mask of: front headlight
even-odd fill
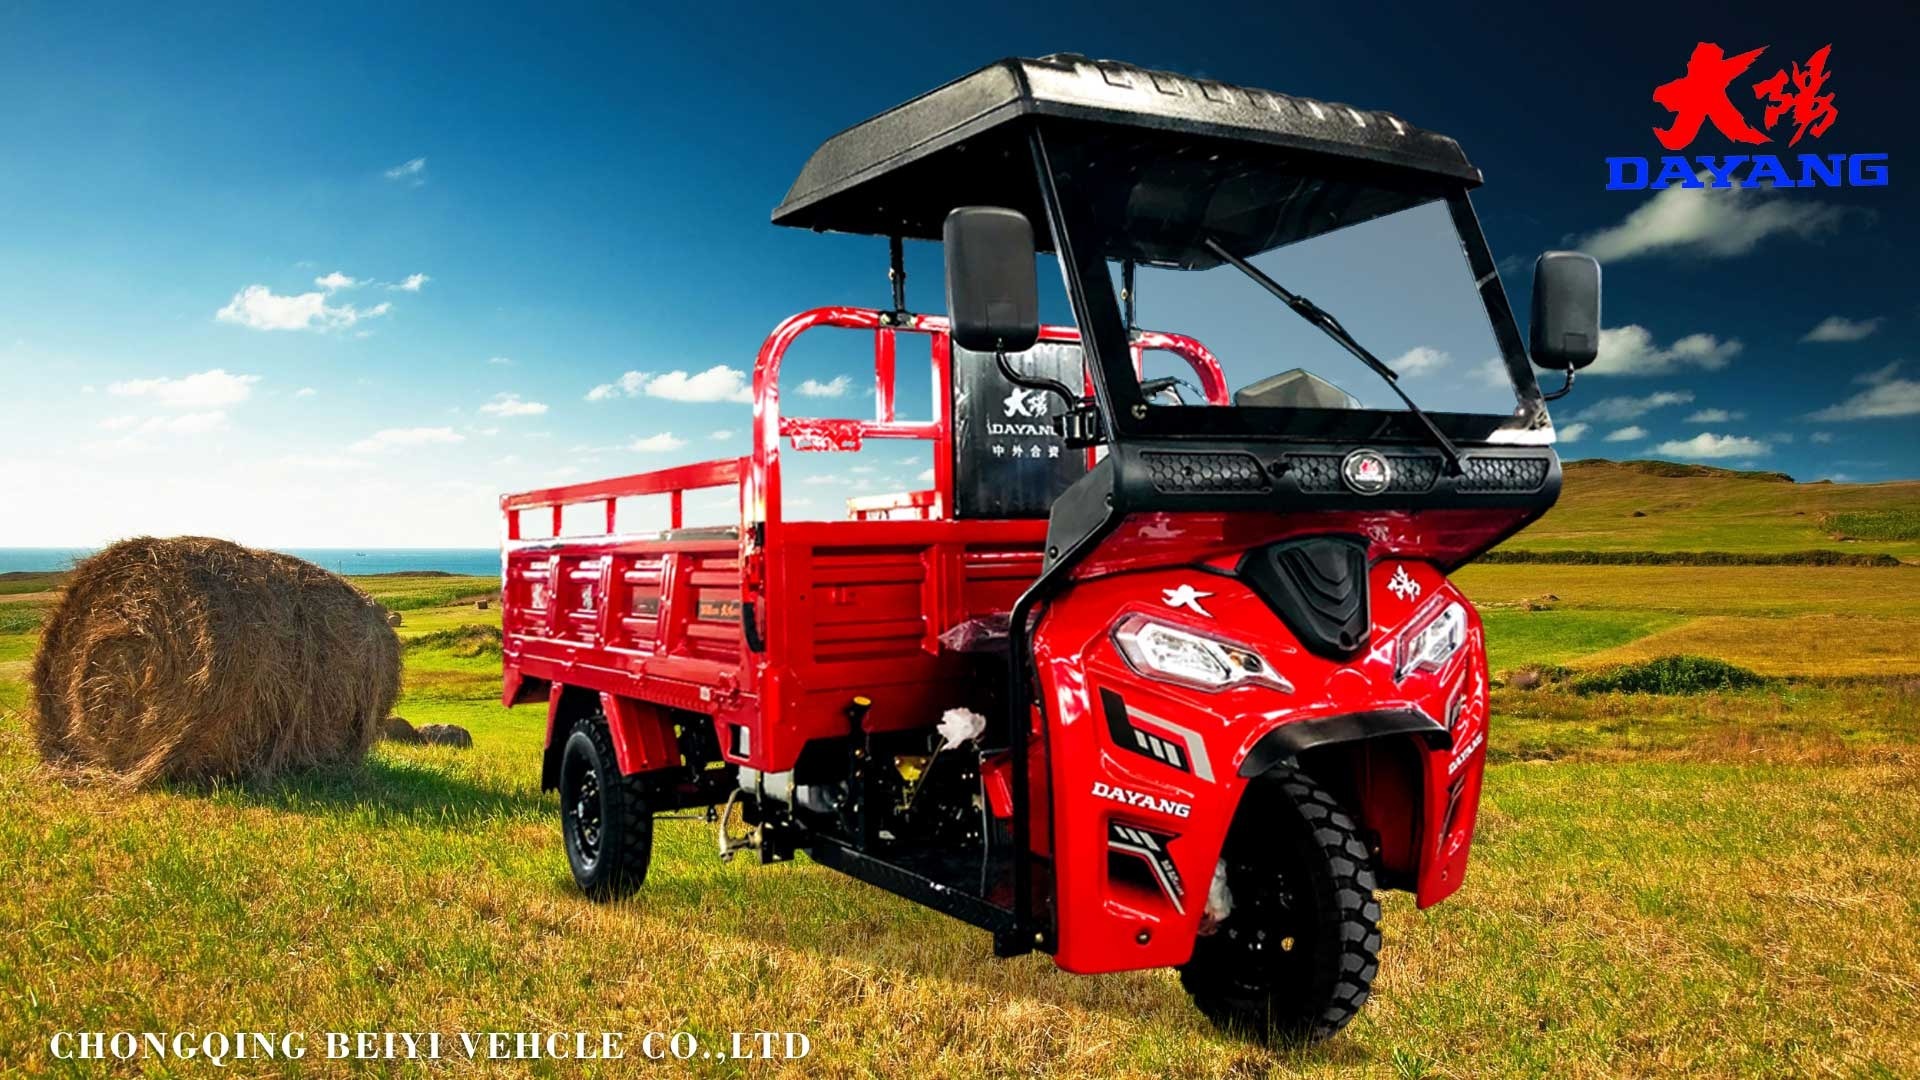
[[[1457,601],[1448,604],[1429,620],[1403,635],[1398,644],[1395,675],[1397,681],[1416,671],[1437,672],[1465,641],[1467,620],[1464,607]]]
[[[1123,619],[1113,630],[1113,638],[1120,653],[1137,672],[1148,676],[1213,691],[1245,683],[1258,683],[1290,694],[1294,689],[1290,682],[1278,674],[1266,660],[1253,650],[1207,637],[1136,614]]]

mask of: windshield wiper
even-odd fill
[[[1365,365],[1383,378],[1405,404],[1409,412],[1421,422],[1445,457],[1450,475],[1461,475],[1461,453],[1452,441],[1400,386],[1398,374],[1364,347],[1329,313],[1305,297],[1290,291],[1257,268],[1235,255],[1211,238],[1205,238],[1204,244],[1208,250],[1266,289],[1303,318],[1345,348]]]

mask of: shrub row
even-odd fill
[[[1920,509],[1890,509],[1867,511],[1839,512],[1823,514],[1820,519],[1822,526],[1839,538],[1870,540],[1920,540]]]
[[[499,627],[488,625],[468,625],[429,632],[404,641],[404,647],[409,651],[420,649],[444,649],[460,657],[498,656],[502,655],[502,633]]]
[[[1619,565],[1738,566],[1772,566],[1785,565],[1843,567],[1898,567],[1904,565],[1897,557],[1882,553],[1864,553],[1817,550],[1748,553],[1711,551],[1609,551],[1575,550],[1553,551],[1498,549],[1481,555],[1477,562],[1495,564]]]
[[[1509,687],[1525,691],[1548,685],[1566,685],[1577,694],[1620,693],[1677,695],[1754,688],[1769,685],[1774,681],[1750,670],[1714,658],[1689,655],[1673,655],[1582,672],[1559,665],[1530,665],[1508,672],[1504,681]]]

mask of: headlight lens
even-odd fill
[[[1438,672],[1464,642],[1467,622],[1465,608],[1458,601],[1449,603],[1430,619],[1402,636],[1397,647],[1396,680],[1415,672]]]
[[[1119,651],[1135,670],[1145,675],[1213,691],[1245,683],[1259,684],[1290,693],[1295,688],[1262,657],[1250,649],[1202,636],[1180,627],[1162,623],[1139,614],[1124,618],[1114,629],[1113,637]]]

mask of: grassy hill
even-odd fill
[[[1766,553],[1818,550],[1890,554],[1909,562],[1920,562],[1920,480],[1873,484],[1797,483],[1782,473],[1748,472],[1659,461],[1584,460],[1567,463],[1562,495],[1554,511],[1504,546],[1517,551],[1706,551]]]

